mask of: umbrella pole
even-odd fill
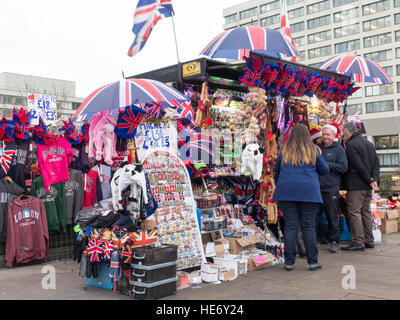
[[[179,54],[177,41],[175,25],[174,20],[174,15],[171,16],[172,20],[172,23],[174,36],[175,42],[176,51],[177,59],[177,70],[178,74],[177,87],[178,91],[182,92],[184,91],[183,84],[182,74],[181,65],[179,57]]]

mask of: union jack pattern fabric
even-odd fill
[[[192,107],[191,101],[187,101],[189,102],[185,102],[178,106],[176,110],[181,118],[184,118],[191,122],[193,125],[194,123],[194,113]]]
[[[13,156],[16,154],[16,150],[13,149],[7,150],[6,151],[7,145],[6,145],[1,146],[0,144],[0,167],[1,169],[0,176],[6,175],[8,173],[11,163]]]
[[[114,246],[112,240],[107,240],[103,241],[103,250],[104,248],[103,255],[103,260],[105,261],[109,261],[111,260],[111,256]]]
[[[100,261],[104,250],[103,243],[101,239],[94,239],[90,241],[88,245],[88,252],[90,257],[90,261],[91,263],[98,262]]]
[[[171,0],[139,0],[134,15],[134,24],[132,30],[135,36],[135,38],[128,51],[128,56],[132,57],[134,55],[138,53],[144,46],[157,22],[163,18],[172,17],[174,13]]]
[[[144,119],[162,119],[164,116],[166,112],[165,113],[165,109],[161,104],[157,103],[147,103],[143,108],[144,111],[146,112],[144,116]]]
[[[80,144],[83,140],[83,135],[77,129],[75,125],[71,119],[69,119],[68,122],[64,121],[63,120],[64,126],[59,129],[59,131],[64,131],[64,135],[67,139],[70,144],[75,145]]]
[[[30,136],[29,136],[28,132],[31,127],[31,112],[26,113],[24,109],[24,108],[21,107],[18,113],[14,107],[13,112],[13,123],[15,127],[15,133],[16,137],[20,139],[25,140],[29,139]]]
[[[133,105],[126,107],[124,112],[120,112],[117,123],[115,127],[114,132],[121,137],[127,139],[133,138],[136,134],[136,130],[139,125],[143,119],[146,113],[143,109]]]
[[[117,167],[117,168],[121,167],[123,163],[127,161],[128,157],[128,155],[127,151],[117,151],[117,156],[112,158],[113,164],[112,162],[112,167]]]
[[[290,29],[290,25],[288,19],[287,7],[286,0],[283,0],[283,2],[281,12],[281,33],[284,39],[289,42],[292,46],[289,46],[289,48],[292,52],[292,57],[288,57],[285,53],[281,53],[281,58],[282,58],[295,62],[297,61],[296,54],[300,55],[300,53],[297,49],[294,42]],[[295,51],[293,49],[294,47]]]
[[[152,230],[141,231],[135,232],[130,234],[133,239],[134,239],[134,243],[132,246],[133,248],[152,244],[157,242],[158,238],[158,232],[157,228]]]

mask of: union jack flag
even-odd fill
[[[133,239],[134,239],[134,243],[132,246],[133,248],[152,244],[156,243],[158,239],[158,233],[157,229],[153,229],[153,230],[140,231],[136,232],[130,234]]]
[[[103,241],[103,260],[108,261],[112,260],[111,259],[111,254],[113,250],[114,246],[113,241],[111,240],[105,240],[107,241]]]
[[[291,43],[297,52],[298,54],[299,52],[296,47],[290,29],[290,25],[288,19],[287,7],[286,0],[283,0],[281,12],[281,33],[284,38],[287,42]],[[294,52],[292,52],[293,56],[293,57],[290,58],[286,55],[281,53],[281,57],[296,63],[297,59]],[[290,51],[293,51],[291,47],[289,46]]]
[[[123,163],[127,161],[128,155],[127,156],[127,151],[117,151],[117,156],[112,158],[113,164],[112,162],[112,167],[121,167]]]
[[[90,261],[91,263],[100,261],[101,255],[102,254],[104,250],[103,243],[101,239],[94,239],[88,243],[88,252],[90,256]]]
[[[139,52],[144,46],[146,42],[149,37],[152,30],[156,24],[160,19],[170,17],[174,15],[174,11],[172,5],[172,0],[139,0],[134,15],[134,23],[132,31],[135,35],[135,38],[129,49],[128,54],[131,57]]]
[[[146,119],[152,119],[156,118],[158,119],[162,119],[165,114],[165,109],[161,104],[157,103],[147,103],[143,108],[146,112],[145,116],[143,117]]]
[[[192,107],[192,105],[190,101],[186,102],[185,102],[178,106],[176,110],[180,116],[180,117],[184,118],[188,120],[194,124],[194,113]]]
[[[138,107],[134,105],[132,105],[125,108],[125,111],[120,113],[118,119],[114,132],[123,138],[128,139],[133,138],[136,134],[136,130],[139,125],[144,117],[146,113],[143,109]]]
[[[14,150],[7,150],[7,151],[3,149],[2,155],[0,157],[0,163],[1,167],[6,174],[9,170],[12,158],[15,155],[16,151]]]

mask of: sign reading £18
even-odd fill
[[[44,121],[46,125],[48,125],[56,121],[57,117],[57,112],[56,97],[43,94],[32,94],[34,93],[28,95],[28,111],[31,111],[32,117],[32,124],[36,126],[39,122],[40,115]]]

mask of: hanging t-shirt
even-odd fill
[[[97,165],[94,167],[92,169],[98,172],[101,186],[103,199],[108,199],[112,197],[111,186],[110,184],[111,180],[112,173],[111,171],[111,167],[106,165],[100,164],[101,165]]]
[[[35,260],[43,259],[47,257],[49,246],[49,236],[47,226],[46,214],[44,205],[42,200],[28,195],[25,199],[19,197],[13,200],[8,206],[7,229],[6,252],[6,267],[12,267],[14,260],[18,263],[26,263]]]
[[[13,159],[16,153],[16,145],[15,143],[11,143],[3,142],[0,141],[0,178],[2,178],[6,176],[7,175],[12,164]]]
[[[25,183],[25,168],[27,165],[28,154],[31,142],[31,139],[25,140],[16,139],[15,145],[16,147],[16,152],[12,160],[10,168],[8,174],[12,179],[14,181],[20,186],[25,189],[26,188]]]
[[[72,148],[73,158],[71,162],[69,167],[73,169],[79,170],[84,173],[88,173],[90,169],[90,165],[88,157],[88,155],[86,152],[85,143],[83,142],[77,145],[72,145]]]
[[[65,187],[63,182],[55,184],[50,186],[49,192],[47,192],[41,175],[33,180],[30,194],[33,196],[42,200],[45,206],[48,226],[49,231],[60,231],[66,232],[66,214],[65,191]]]
[[[52,143],[48,145],[38,145],[38,160],[39,164],[42,174],[45,187],[48,192],[49,190],[49,186],[58,183],[68,181],[69,179],[68,167],[72,159],[72,153],[71,146],[67,139],[63,137],[58,136],[56,140]]]
[[[84,192],[83,181],[83,175],[81,171],[73,169],[69,169],[69,181],[65,182],[66,209],[67,226],[73,222],[74,218],[79,210],[81,210],[83,205],[83,196]]]
[[[85,188],[84,193],[83,207],[87,207],[93,205],[97,202],[98,202],[104,199],[103,198],[101,186],[98,172],[97,171],[92,169],[88,173],[84,175],[84,184]]]
[[[10,182],[3,178],[4,179],[0,179],[0,242],[5,242],[7,237],[7,212],[9,203],[15,199],[18,196],[24,192],[24,189],[14,182]]]

